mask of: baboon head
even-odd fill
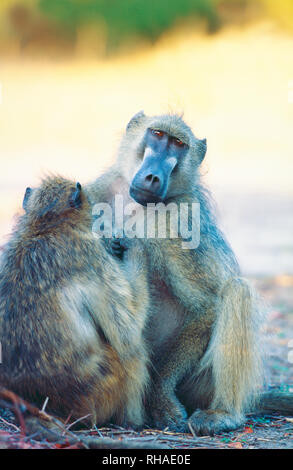
[[[55,176],[44,179],[40,187],[32,189],[28,187],[25,192],[23,203],[23,207],[29,220],[37,226],[41,224],[44,227],[48,226],[57,221],[78,221],[81,213],[90,214],[89,204],[80,184],[70,181],[58,176]],[[81,209],[87,209],[83,211]]]
[[[182,194],[186,194],[196,183],[197,170],[206,153],[206,139],[200,140],[196,138],[191,130],[179,115],[167,115],[147,117],[142,111],[133,117],[127,127],[120,151],[121,165],[126,173],[126,177],[130,184],[130,195],[137,202],[143,205],[152,202],[166,201]]]

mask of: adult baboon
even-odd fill
[[[71,414],[76,417],[90,415],[89,420],[93,423],[102,424],[108,421],[138,425],[143,423],[143,397],[148,378],[147,367],[147,355],[142,336],[148,302],[148,290],[144,272],[141,268],[140,254],[130,257],[123,265],[106,251],[103,243],[92,234],[92,217],[89,202],[80,185],[59,177],[48,177],[37,190],[27,189],[23,203],[25,214],[20,219],[1,257],[0,278],[0,338],[2,349],[2,362],[0,366],[0,384],[39,404],[49,396],[48,409],[65,417]]]
[[[187,429],[187,415],[194,431],[199,434],[212,434],[237,428],[243,422],[245,410],[252,409],[263,384],[263,369],[259,330],[262,320],[262,309],[252,288],[247,281],[240,277],[239,268],[232,250],[217,226],[208,192],[201,182],[199,168],[206,152],[206,141],[197,139],[179,115],[168,115],[148,117],[141,111],[129,122],[120,147],[117,160],[112,168],[86,188],[92,203],[103,201],[113,202],[115,194],[123,194],[126,202],[130,200],[129,194],[139,204],[145,206],[149,203],[200,203],[200,245],[195,249],[182,249],[182,238],[132,240],[125,238],[112,241],[112,251],[132,249],[141,243],[147,255],[147,264],[151,301],[145,335],[152,351],[152,390],[148,398],[147,411],[152,424],[161,428],[167,427],[179,431]],[[262,406],[269,405],[267,394]],[[193,221],[188,216],[184,223]],[[287,400],[283,409],[289,409]]]

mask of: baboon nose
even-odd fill
[[[161,184],[161,180],[160,179],[157,175],[150,174],[146,176],[144,182],[145,188],[152,191],[156,191],[160,189]]]

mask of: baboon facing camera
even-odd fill
[[[145,237],[137,240],[126,238],[113,240],[110,249],[121,256],[140,246],[146,254],[146,267],[151,298],[145,335],[151,352],[151,373],[152,385],[147,402],[147,414],[149,424],[178,431],[188,431],[188,423],[197,434],[212,434],[235,429],[244,422],[245,411],[253,409],[258,402],[263,385],[263,363],[259,330],[263,319],[262,307],[253,289],[246,280],[241,277],[238,265],[232,250],[217,225],[208,192],[202,183],[199,169],[206,152],[206,141],[197,138],[179,115],[147,116],[141,111],[131,119],[122,140],[116,163],[104,174],[86,188],[92,204],[100,201],[113,203],[115,194],[123,194],[125,201],[135,200],[138,205],[146,206],[150,203],[200,203],[200,243],[196,249],[182,249],[182,238],[157,239]],[[270,395],[262,395],[262,408],[270,409]],[[283,401],[284,409],[288,410],[288,401]]]
[[[36,403],[41,403],[48,397],[48,409],[64,417],[71,415],[79,418],[88,415],[91,423],[102,424],[109,421],[113,423],[139,425],[143,423],[143,398],[148,379],[147,366],[147,356],[142,335],[148,304],[148,289],[139,252],[122,264],[107,253],[102,241],[96,239],[91,230],[92,222],[91,209],[87,198],[80,185],[59,177],[49,177],[44,180],[39,188],[26,191],[23,204],[25,212],[21,217],[1,257],[0,278],[0,339],[2,347],[2,362],[0,366],[0,384]]]

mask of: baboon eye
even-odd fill
[[[184,146],[184,144],[180,139],[176,138],[174,138],[173,141],[176,146],[180,147]]]
[[[163,137],[165,133],[163,131],[152,129],[152,134],[158,138],[159,138],[159,139]]]

